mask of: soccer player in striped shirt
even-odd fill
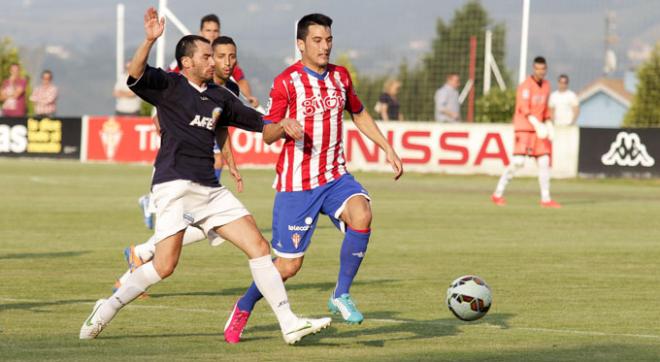
[[[332,47],[331,18],[321,14],[309,14],[298,21],[297,44],[303,59],[289,67],[274,80],[263,132],[264,142],[271,143],[285,137],[285,142],[276,167],[275,196],[272,225],[273,236],[271,244],[276,255],[275,264],[284,280],[294,276],[302,266],[304,255],[309,245],[320,214],[326,214],[338,228],[345,233],[340,255],[340,268],[336,286],[328,301],[328,307],[332,313],[340,313],[347,323],[358,324],[364,319],[348,292],[364,257],[371,232],[370,228],[372,217],[368,192],[347,172],[343,147],[342,132],[344,111],[349,112],[359,130],[375,143],[385,152],[387,161],[393,168],[396,180],[403,174],[402,163],[356,95],[350,76],[346,68],[328,63]],[[236,304],[225,327],[225,340],[230,343],[238,343],[249,316],[261,294],[254,283]]]

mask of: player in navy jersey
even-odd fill
[[[212,45],[214,64],[213,83],[225,87],[238,97],[240,93],[238,85],[231,80],[233,70],[237,63],[237,48],[235,42],[230,37],[220,36],[213,41]],[[124,257],[128,264],[128,270],[118,279],[114,283],[113,291],[119,288],[134,270],[152,259],[155,252],[158,235],[154,234],[146,241],[140,244],[134,246],[132,245],[124,249]],[[217,246],[221,244],[224,240],[211,230],[207,236],[201,229],[191,226],[186,229],[182,244],[185,246],[198,242],[208,238],[210,245]],[[241,176],[234,161],[229,138],[221,151],[215,144],[213,152],[217,154],[222,152],[222,159],[226,160],[230,174],[235,179],[237,186],[237,191],[242,193],[243,185]],[[218,157],[216,157],[214,167],[217,170]],[[140,297],[146,297],[145,293]]]
[[[179,260],[184,232],[189,225],[201,228],[207,233],[212,230],[241,249],[248,257],[253,278],[269,303],[279,322],[283,337],[287,343],[295,343],[305,336],[317,332],[330,324],[330,318],[314,319],[299,318],[291,311],[281,277],[271,259],[269,246],[257,228],[256,223],[245,207],[226,188],[219,185],[213,170],[213,142],[223,145],[227,136],[226,126],[236,126],[246,129],[262,130],[263,126],[262,114],[242,104],[237,97],[225,88],[208,82],[213,78],[214,62],[210,43],[201,36],[184,36],[177,44],[175,54],[182,74],[169,73],[146,65],[150,50],[164,30],[164,19],[159,19],[155,8],[149,8],[144,16],[145,39],[138,48],[129,67],[128,87],[144,100],[157,107],[161,126],[161,147],[157,154],[152,182],[158,220],[156,231],[158,242],[153,260],[137,268],[110,298],[97,300],[92,312],[81,326],[80,339],[95,339],[121,309],[150,287],[173,273]]]
[[[345,234],[341,248],[339,273],[336,286],[328,301],[328,307],[332,313],[339,313],[346,322],[353,324],[362,323],[363,317],[349,293],[349,289],[367,250],[372,217],[368,192],[346,171],[342,134],[344,110],[350,113],[358,129],[383,150],[398,179],[403,173],[401,161],[363,106],[355,92],[350,75],[346,68],[328,63],[332,45],[331,18],[321,14],[310,14],[298,21],[297,44],[303,59],[292,65],[274,79],[263,134],[264,142],[271,143],[286,138],[276,168],[275,188],[277,192],[274,201],[272,226],[273,236],[271,243],[277,257],[275,263],[284,280],[294,276],[300,269],[320,214],[328,215],[334,224]],[[230,343],[238,343],[255,303],[262,297],[255,283],[236,303],[225,327],[225,340]]]

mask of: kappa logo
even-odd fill
[[[192,213],[186,212],[183,215],[183,219],[187,222],[191,224],[194,223],[194,215],[193,217]]]
[[[615,141],[611,144],[608,152],[601,157],[601,162],[605,165],[611,166],[615,165],[627,167],[635,167],[637,166],[650,167],[654,166],[655,162],[654,158],[649,155],[645,146],[637,133],[619,132],[616,137]]]
[[[359,258],[364,258],[365,254],[364,252],[360,252],[356,253],[352,253],[351,255],[355,256]]]

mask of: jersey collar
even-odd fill
[[[324,80],[328,73],[328,69],[326,68],[325,72],[321,73],[318,73],[305,66],[303,66],[303,69],[307,74],[312,76],[318,79],[319,80]]]
[[[199,86],[189,80],[188,79],[188,83],[196,90],[200,93],[204,92],[208,88],[206,83],[202,83],[202,86]]]

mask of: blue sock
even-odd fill
[[[340,265],[339,274],[334,294],[334,298],[338,298],[343,294],[348,293],[351,285],[357,273],[361,263],[365,255],[371,231],[370,229],[358,231],[347,227],[340,254]]]
[[[263,298],[263,296],[256,286],[257,285],[253,282],[246,292],[239,300],[237,304],[240,311],[244,311],[251,312],[254,308],[255,304],[261,299]]]
[[[222,169],[215,169],[215,175],[218,180],[219,183],[221,178]]]

